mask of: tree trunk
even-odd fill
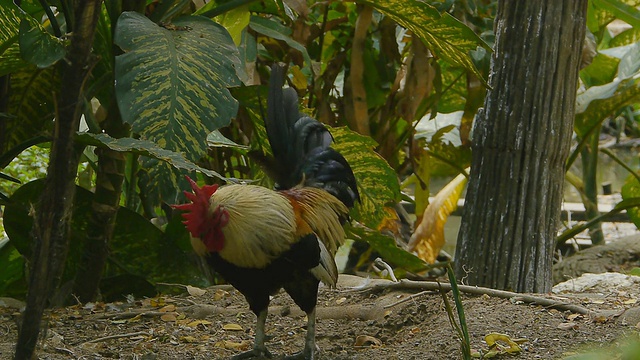
[[[75,188],[75,180],[79,158],[79,153],[76,148],[73,139],[78,128],[83,102],[81,98],[84,83],[90,67],[90,54],[101,1],[79,1],[75,9],[75,27],[68,53],[62,65],[63,77],[58,103],[59,107],[55,123],[54,135],[44,190],[36,210],[33,232],[35,246],[25,310],[17,341],[15,360],[31,359],[37,342],[42,314],[49,298],[59,282],[63,271],[69,245],[68,240]]]
[[[568,155],[572,130],[579,67],[584,36],[587,0],[506,1],[500,0],[496,22],[496,46],[490,83],[492,88],[488,93],[483,110],[478,114],[473,135],[473,151],[472,168],[456,253],[456,275],[468,284],[524,292],[549,292],[552,285],[552,258],[562,196],[565,162]]]

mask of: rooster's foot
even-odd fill
[[[313,360],[315,359],[314,355],[314,351],[306,348],[304,350],[295,354],[287,356],[284,357],[284,360]]]
[[[231,358],[231,360],[257,359],[267,358],[270,359],[273,357],[271,353],[265,348],[267,347],[254,347],[253,349],[236,355]]]

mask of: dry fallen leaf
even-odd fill
[[[206,292],[206,290],[200,289],[200,288],[188,285],[186,287],[188,293],[193,296],[201,296],[205,294]]]
[[[565,330],[574,330],[578,328],[578,325],[574,322],[565,322],[567,323],[562,323],[558,325],[558,329]]]
[[[176,310],[176,306],[172,304],[171,304],[163,307],[158,310],[160,312],[174,312]]]
[[[157,297],[159,298],[149,299],[149,301],[151,306],[154,307],[161,307],[165,306],[166,302],[164,298],[162,297]]]
[[[194,328],[198,326],[199,325],[209,325],[213,324],[209,321],[205,320],[195,320],[187,323],[186,326]]]
[[[227,349],[238,350],[247,350],[250,346],[251,342],[247,340],[243,340],[242,342],[234,342],[225,340],[223,341],[219,341],[214,344],[214,347]]]
[[[571,314],[567,316],[567,320],[572,321],[582,319],[585,317],[581,314]]]
[[[336,300],[336,304],[340,305],[341,304],[345,302],[347,300],[346,297],[342,297],[342,298]]]
[[[179,338],[181,342],[186,343],[193,343],[197,342],[197,339],[195,337],[191,336],[183,336]]]
[[[597,323],[601,323],[602,324],[607,322],[608,320],[607,316],[599,315],[593,318],[593,322]]]
[[[382,345],[382,342],[378,339],[374,337],[366,335],[359,335],[358,337],[357,335],[355,342],[354,347],[358,348],[359,347],[377,347]]]
[[[216,301],[220,300],[230,294],[226,291],[221,289],[217,289],[214,294],[212,299],[215,301]]]
[[[161,320],[167,322],[175,322],[177,319],[175,313],[166,313],[161,316]]]
[[[223,330],[234,331],[242,331],[243,329],[239,324],[231,323],[223,325]]]

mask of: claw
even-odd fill
[[[314,351],[307,351],[307,349],[292,355],[286,356],[285,355],[284,360],[314,360]]]
[[[238,360],[251,359],[253,358],[258,359],[266,358],[271,359],[273,356],[264,346],[262,347],[255,347],[251,350],[235,355],[230,359],[234,360]]]

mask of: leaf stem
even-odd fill
[[[51,24],[54,34],[59,39],[62,35],[60,27],[54,14],[46,0],[39,0],[39,1],[49,20]]]

